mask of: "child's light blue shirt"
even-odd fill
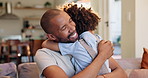
[[[88,53],[86,49],[82,46],[78,40],[73,43],[59,43],[59,45],[60,51],[62,55],[66,55],[68,54],[73,56],[72,61],[73,65],[75,66],[76,72],[77,73],[78,73],[88,66],[92,61],[93,60],[89,54]],[[80,36],[79,35],[80,39],[84,39],[88,45],[94,49],[96,53],[97,51],[97,49],[98,41],[95,35],[94,35],[88,31],[85,32],[83,32]],[[108,67],[109,72],[111,72],[110,68],[109,67],[109,63],[107,59],[105,62],[107,69]],[[99,39],[100,41],[101,39],[101,37],[97,35],[97,36]]]

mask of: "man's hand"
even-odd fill
[[[113,49],[114,51],[113,44],[112,45],[111,41],[109,41],[101,40],[98,45],[98,49],[99,55],[103,55],[101,56],[105,58],[103,59],[107,59],[110,58],[113,54]]]

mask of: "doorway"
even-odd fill
[[[109,23],[108,21],[109,25],[109,40],[111,40],[113,42],[115,50],[114,51],[114,56],[116,56],[117,58],[117,56],[121,58],[121,0],[108,0],[108,4],[110,4],[108,6],[109,10],[108,8],[109,12]]]
[[[101,22],[100,22],[98,27],[98,31],[97,31],[100,36],[104,39],[107,40],[111,40],[114,44],[114,49],[115,47],[114,54],[115,58],[118,57],[116,58],[121,58],[121,49],[120,45],[121,46],[120,42],[122,41],[120,40],[121,34],[121,0],[92,0],[91,3],[92,6],[95,10],[96,11],[98,12],[99,16],[101,16]],[[99,4],[96,4],[97,3]]]

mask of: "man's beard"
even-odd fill
[[[57,37],[58,41],[58,42],[65,43],[72,43],[76,41],[77,39],[78,41],[78,35],[77,38],[72,39],[71,36],[78,33],[74,32],[70,34],[69,34],[67,38],[66,39],[64,38]],[[70,38],[71,38],[71,39],[70,40]]]
[[[69,38],[65,39],[61,38],[58,38],[58,42],[65,43],[74,43],[77,39],[74,41],[69,40]]]

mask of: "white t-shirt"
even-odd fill
[[[62,69],[63,69],[66,74],[70,77],[72,77],[73,76],[75,72],[74,67],[71,62],[71,59],[69,55],[62,56],[60,53],[61,52],[56,52],[48,49],[46,48],[42,48],[44,49],[39,49],[36,54],[35,56],[35,60],[37,64],[40,71],[40,76],[43,77],[42,72],[43,74],[43,70],[47,67],[54,65],[58,66]]]

